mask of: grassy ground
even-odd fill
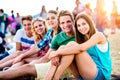
[[[108,33],[108,39],[110,43],[111,47],[111,51],[112,61],[113,70],[112,73],[116,74],[120,74],[120,32],[118,29],[116,33],[117,34],[112,34]]]

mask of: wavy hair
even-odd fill
[[[42,39],[42,36],[35,31],[34,23],[38,21],[43,23],[43,24],[45,27],[45,34],[47,31],[47,27],[45,21],[42,19],[35,19],[34,21],[33,19],[32,26],[32,31],[34,38],[35,42],[37,42]]]

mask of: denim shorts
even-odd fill
[[[101,69],[99,68],[98,67],[98,71],[94,80],[106,80]],[[79,80],[84,80],[84,78],[82,77],[80,77]],[[85,80],[87,80],[86,78]]]

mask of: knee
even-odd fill
[[[26,73],[30,75],[32,73],[30,73],[32,66],[31,64],[25,64],[23,69],[24,69]]]
[[[67,56],[62,56],[61,61],[65,61],[68,62],[66,61],[70,62],[73,61],[74,57],[74,55],[65,55]]]
[[[83,51],[75,55],[78,56],[76,55],[81,55],[88,54],[87,51]]]
[[[37,73],[34,65],[32,64],[27,64],[26,63],[25,68],[27,72],[26,73],[28,74],[36,77],[37,75]]]
[[[59,49],[62,49],[66,46],[62,45],[64,46],[60,46]]]
[[[31,64],[25,64],[25,68],[28,69],[26,68],[31,69],[33,65]]]

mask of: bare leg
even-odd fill
[[[11,66],[10,69],[13,68],[19,67],[25,64],[25,62],[23,61],[16,63]]]
[[[16,78],[21,76],[28,75],[35,76],[36,78],[37,74],[35,68],[35,66],[30,64],[25,64],[25,65],[15,68],[4,71],[1,71],[0,74],[0,80],[3,79],[11,79]]]
[[[87,52],[83,52],[81,53],[80,53],[75,56],[76,62],[76,63],[78,67],[79,72],[82,77],[88,80],[93,80],[93,77],[94,79],[97,72],[97,68],[95,63]]]
[[[11,59],[15,58],[17,55],[15,54],[11,54],[13,55],[10,55],[1,60],[0,59],[0,64],[4,63],[5,62],[10,60]]]
[[[60,77],[65,70],[65,68],[66,70],[68,66],[69,67],[72,62],[74,58],[74,55],[68,55],[66,56],[62,56],[60,64],[58,67],[54,76],[54,80],[59,80]]]
[[[2,69],[2,68],[11,66],[14,60],[15,59],[11,59],[11,60],[5,62],[1,64],[0,65],[0,69]]]
[[[75,61],[73,59],[73,61],[69,67],[71,71],[75,78],[79,78],[80,76],[77,66]]]
[[[29,57],[24,59],[23,60],[27,63],[29,63],[33,61],[33,60],[37,60],[41,58],[39,57]]]
[[[17,57],[19,55],[23,53],[22,51],[17,51],[17,52],[4,58],[5,59],[0,60],[0,69],[1,69],[7,66],[11,66],[12,60],[10,59],[13,59]]]
[[[51,64],[51,65],[46,74],[43,80],[52,80],[52,79],[57,68],[57,66],[55,66]]]
[[[26,58],[21,61],[16,63],[11,66],[11,68],[22,66],[22,65],[27,64],[33,61],[34,60],[38,60],[40,58],[38,57],[29,57],[31,58]]]

